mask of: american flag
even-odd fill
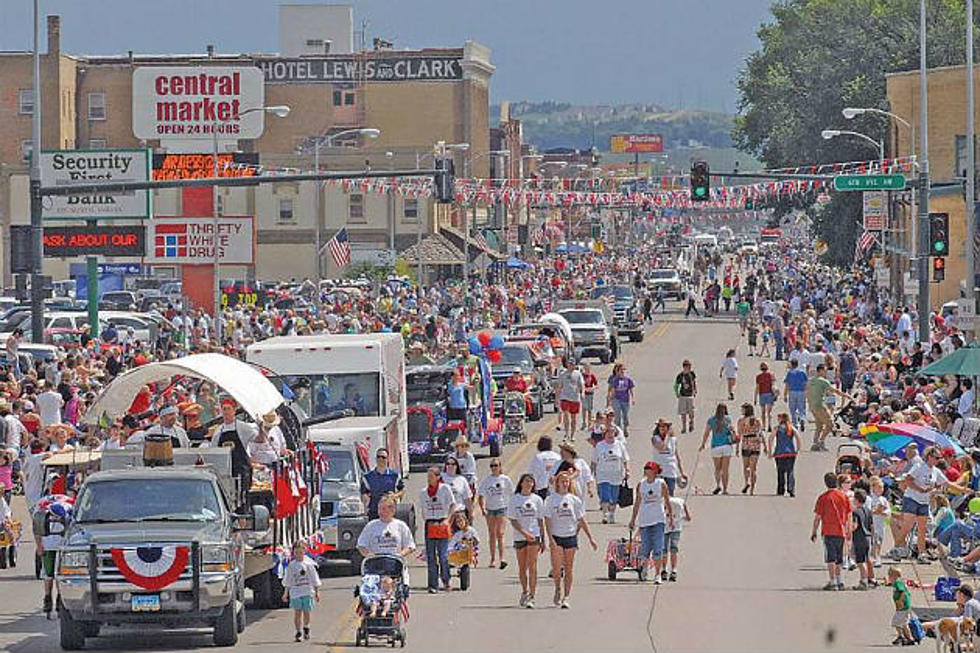
[[[485,251],[489,251],[490,247],[482,232],[477,230],[474,234],[473,239],[477,246]]]
[[[865,230],[857,240],[855,248],[855,260],[859,259],[865,251],[872,247],[876,241],[876,237],[873,232]]]
[[[328,243],[327,246],[334,262],[337,266],[343,268],[350,264],[351,260],[351,250],[348,235],[346,228],[341,228]]]

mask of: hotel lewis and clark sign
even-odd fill
[[[321,58],[275,59],[257,59],[256,64],[263,72],[266,83],[310,83],[359,82],[453,81],[462,79],[462,56],[417,56],[391,55],[367,57],[343,56]]]

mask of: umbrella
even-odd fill
[[[524,270],[530,268],[530,264],[515,257],[510,257],[506,262],[506,267],[513,269],[519,269]]]
[[[961,446],[954,440],[945,434],[929,426],[912,423],[897,423],[895,424],[878,424],[877,427],[879,432],[908,437],[915,441],[921,450],[926,446],[936,446],[944,449],[951,448],[958,455],[962,455],[964,452]]]
[[[923,368],[920,373],[927,375],[943,375],[976,376],[980,375],[980,348],[974,342],[960,348],[949,355]]]
[[[870,446],[874,449],[889,456],[893,456],[904,457],[905,448],[910,444],[914,443],[913,439],[907,436],[899,435],[890,435],[878,432],[884,437],[879,437],[873,442],[869,439]]]

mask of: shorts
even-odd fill
[[[678,399],[678,415],[694,415],[694,397],[680,396]]]
[[[563,549],[577,549],[578,547],[577,535],[566,537],[553,535],[552,538],[554,544]]]
[[[927,504],[920,503],[909,497],[905,496],[902,500],[901,509],[901,513],[910,514],[916,516],[929,516],[929,505]]]
[[[665,534],[666,548],[669,552],[674,553],[679,552],[679,543],[682,531],[672,531]]]
[[[869,553],[870,546],[868,540],[866,539],[862,541],[854,539],[853,542],[853,548],[854,562],[857,564],[862,564],[867,562]]]
[[[655,559],[661,558],[665,552],[665,523],[661,522],[646,526],[640,527],[641,544],[640,555],[640,559],[644,561],[648,560],[651,556]]]
[[[597,489],[600,503],[607,504],[618,504],[619,498],[619,485],[611,483],[598,483]]]
[[[307,611],[312,611],[314,606],[313,596],[303,596],[301,597],[291,597],[289,601],[289,607],[294,610]]]
[[[594,393],[587,393],[583,395],[582,408],[583,413],[593,413],[594,397]]]
[[[908,625],[910,617],[910,610],[896,610],[891,621],[891,625],[896,628],[902,628]]]
[[[711,457],[714,458],[731,457],[734,452],[734,447],[730,444],[710,448],[711,450]]]
[[[572,415],[576,415],[579,414],[581,405],[580,402],[575,401],[571,401],[562,399],[560,402],[560,408],[562,412],[566,412]]]
[[[677,482],[677,477],[662,477],[667,486],[669,495],[673,497]]]
[[[844,537],[840,536],[835,536],[827,535],[823,536],[824,550],[824,563],[830,563],[843,564]]]
[[[54,579],[55,575],[56,551],[45,551],[42,555],[42,563],[44,575],[44,578],[49,579]]]
[[[830,412],[826,406],[811,406],[811,412],[815,420],[817,432],[823,429],[827,429],[832,427],[832,418]]]
[[[515,550],[520,550],[525,548],[529,546],[538,546],[539,542],[532,543],[525,540],[514,540],[513,545]]]
[[[465,420],[467,415],[467,408],[446,408],[447,416],[447,420],[452,421]]]
[[[760,456],[760,450],[746,450],[743,446],[741,454],[743,458],[749,458],[756,457]]]
[[[759,402],[760,406],[764,406],[773,405],[775,402],[775,397],[774,393],[770,392],[764,392],[759,394]]]
[[[499,509],[488,509],[486,512],[488,517],[498,517],[506,515],[506,508],[501,508]]]

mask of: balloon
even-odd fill
[[[498,335],[494,335],[490,340],[488,346],[491,349],[497,350],[501,349],[504,345],[504,340],[502,336]]]
[[[502,355],[500,351],[495,349],[492,349],[487,351],[486,355],[490,362],[495,364],[500,362]]]
[[[968,509],[971,514],[975,514],[980,513],[980,497],[975,497],[969,500]]]
[[[470,353],[474,355],[478,355],[482,351],[482,347],[479,341],[476,338],[472,337],[468,339],[468,344]]]
[[[482,346],[485,347],[490,343],[492,336],[490,332],[485,330],[481,331],[477,334],[477,339]]]

